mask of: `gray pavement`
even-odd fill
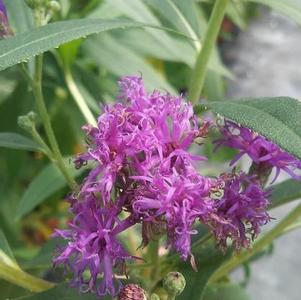
[[[240,34],[235,45],[227,51],[226,59],[232,62],[231,69],[238,79],[229,83],[228,98],[238,98],[250,96],[258,97],[265,96],[288,96],[301,99],[301,27],[274,12],[264,11],[260,17],[253,21],[245,32]],[[301,228],[278,239],[275,243],[273,254],[253,263],[251,268],[252,272],[250,281],[247,287],[247,291],[252,300],[301,300],[301,292],[300,278],[301,274],[301,259],[299,253],[301,253]],[[296,203],[271,211],[272,216],[276,218],[273,225],[293,207]],[[242,270],[237,270],[232,275],[235,280],[240,280],[242,276]]]

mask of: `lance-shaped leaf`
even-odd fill
[[[301,103],[295,99],[287,97],[280,97],[270,98],[250,98],[233,101],[213,102],[206,104],[206,106],[216,113],[225,117],[237,123],[249,128],[265,137],[281,147],[284,150],[301,160]]]
[[[21,200],[16,214],[18,219],[22,217],[31,211],[45,200],[54,193],[62,188],[67,185],[65,178],[57,168],[53,165],[49,165],[41,171],[41,173],[35,177],[24,194]],[[68,163],[68,158],[65,161],[73,176],[78,176],[84,169],[76,170],[72,164]]]
[[[160,29],[165,29],[162,27],[154,26],[131,21],[121,20],[84,19],[79,19],[75,20],[70,20],[57,22],[35,29],[21,33],[13,37],[0,41],[0,71],[19,63],[30,59],[37,55],[66,43],[80,38],[84,38],[89,35],[119,28],[142,27],[148,26]]]
[[[0,134],[0,147],[15,149],[19,150],[38,151],[43,151],[43,149],[36,143],[30,139],[26,137],[19,134],[7,132],[3,132],[1,133]]]

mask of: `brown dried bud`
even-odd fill
[[[135,284],[128,284],[122,289],[118,297],[118,300],[147,300],[145,291],[142,288]]]

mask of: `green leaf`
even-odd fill
[[[201,46],[199,39],[197,34],[190,23],[189,19],[187,19],[178,6],[171,0],[162,1],[160,0],[146,0],[146,2],[156,9],[170,22],[180,31],[185,33],[186,35],[191,37],[194,41],[195,47],[199,50]],[[190,1],[186,1],[186,6],[193,6],[196,4]],[[191,11],[195,12],[195,10]]]
[[[301,25],[301,2],[298,0],[249,0],[249,1],[258,3],[266,5],[285,15],[286,15],[292,19],[300,25]]]
[[[0,264],[4,264],[11,267],[18,269],[19,269],[19,267],[15,259],[11,249],[7,240],[5,236],[3,231],[0,228]]]
[[[211,285],[206,289],[205,294],[202,300],[250,300],[249,296],[247,295],[245,291],[240,285],[232,283],[220,283],[211,286]]]
[[[22,297],[22,300],[52,300],[56,299],[63,300],[95,300],[96,296],[92,294],[81,294],[74,288],[70,288],[67,284],[63,284],[58,286],[57,286],[44,292],[29,296],[25,297]],[[105,297],[101,299],[107,300],[111,299],[111,297]],[[19,298],[15,299],[13,300],[18,300]]]
[[[292,179],[288,179],[278,184],[272,186],[271,205],[268,207],[271,209],[287,203],[297,199],[301,197],[301,185],[300,181],[297,181]]]
[[[35,177],[22,197],[16,214],[17,219],[19,219],[34,209],[38,205],[40,204],[55,192],[67,185],[65,178],[57,168],[53,165],[49,165],[41,171],[41,173]],[[78,176],[84,169],[77,170],[69,163],[68,167],[69,167],[71,172],[74,176]],[[69,160],[66,160],[67,165]]]
[[[193,29],[199,37],[203,37],[206,30],[205,25],[207,22],[206,17],[201,13],[203,12],[201,7],[197,4],[195,0],[189,0],[185,1],[179,0],[172,0],[182,13],[189,22],[189,23]]]
[[[79,19],[77,20],[72,20],[56,22],[30,31],[27,31],[18,35],[0,42],[0,71],[19,63],[30,59],[37,55],[66,43],[89,35],[119,28],[135,27],[152,26],[131,21],[119,20],[84,19]]]
[[[230,1],[228,6],[227,9],[227,14],[233,23],[237,25],[240,29],[245,30],[247,26],[247,20],[248,22],[247,14],[248,6],[247,8],[247,3]]]
[[[205,105],[214,111],[214,112],[253,130],[254,131],[264,136],[268,139],[277,144],[284,150],[301,160],[301,128],[300,124],[301,116],[301,104],[298,100],[287,97],[278,97],[274,98],[250,98],[234,101],[212,102]]]
[[[198,270],[196,273],[189,264],[185,263],[180,266],[179,270],[184,276],[186,280],[186,286],[182,294],[176,298],[179,300],[187,300],[185,299],[194,300],[201,300],[211,275],[230,257],[230,252],[224,255],[221,252],[216,246],[212,243],[204,246],[198,251],[194,253]]]
[[[89,56],[98,63],[104,66],[113,74],[117,76],[121,76],[129,74],[138,74],[141,72],[148,88],[153,89],[160,87],[167,90],[172,93],[176,93],[174,89],[160,73],[143,59],[140,55],[136,54],[135,52],[119,43],[117,39],[115,39],[109,35],[104,34],[96,39],[88,41],[85,48]]]
[[[191,46],[192,41],[190,39],[188,44],[187,40],[175,39],[170,35],[163,31],[158,32],[152,28],[145,28],[145,32],[150,33],[154,40],[154,46],[157,47],[157,46],[162,47],[169,56],[170,60],[181,61],[185,62],[189,65],[193,65],[195,60],[196,52],[192,45]],[[149,24],[153,24],[157,26],[162,26],[160,21],[149,8],[142,0],[130,0],[126,1],[120,0],[112,0],[108,2],[112,9],[116,9],[120,11],[123,15],[137,22],[145,22]]]
[[[44,270],[48,268],[49,270],[52,266],[52,261],[54,253],[56,248],[59,244],[62,241],[58,239],[50,239],[42,246],[36,255],[32,257],[32,252],[30,259],[26,258],[26,260],[22,263],[21,267],[25,269],[39,269]],[[16,250],[15,253],[16,257],[17,255]],[[19,255],[20,257],[20,253],[18,253]],[[29,253],[24,253],[27,254]]]
[[[0,132],[0,147],[2,147],[20,150],[37,151],[43,151],[41,147],[33,141],[30,139],[19,134],[6,132],[2,132],[1,134]]]
[[[78,51],[82,43],[82,39],[77,39],[79,40],[75,40],[68,43],[60,46],[58,50],[59,53],[64,66],[64,67],[68,68],[71,67],[75,60],[77,56]]]

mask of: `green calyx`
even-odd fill
[[[35,113],[31,111],[27,115],[21,116],[18,117],[18,123],[19,127],[20,127],[26,131],[31,133],[35,127],[35,124],[37,116],[36,113]]]
[[[60,3],[58,1],[52,0],[25,0],[26,3],[31,9],[35,9],[44,8],[52,12],[56,12],[60,11],[61,7]]]
[[[160,298],[157,294],[153,293],[150,297],[150,300],[160,300]]]
[[[25,0],[26,4],[32,9],[41,8],[39,7],[44,7],[48,4],[49,0]]]
[[[186,285],[186,281],[184,277],[181,273],[177,272],[169,272],[165,277],[163,281],[163,286],[166,291],[168,294],[169,295],[173,297],[180,295],[183,291]]]

